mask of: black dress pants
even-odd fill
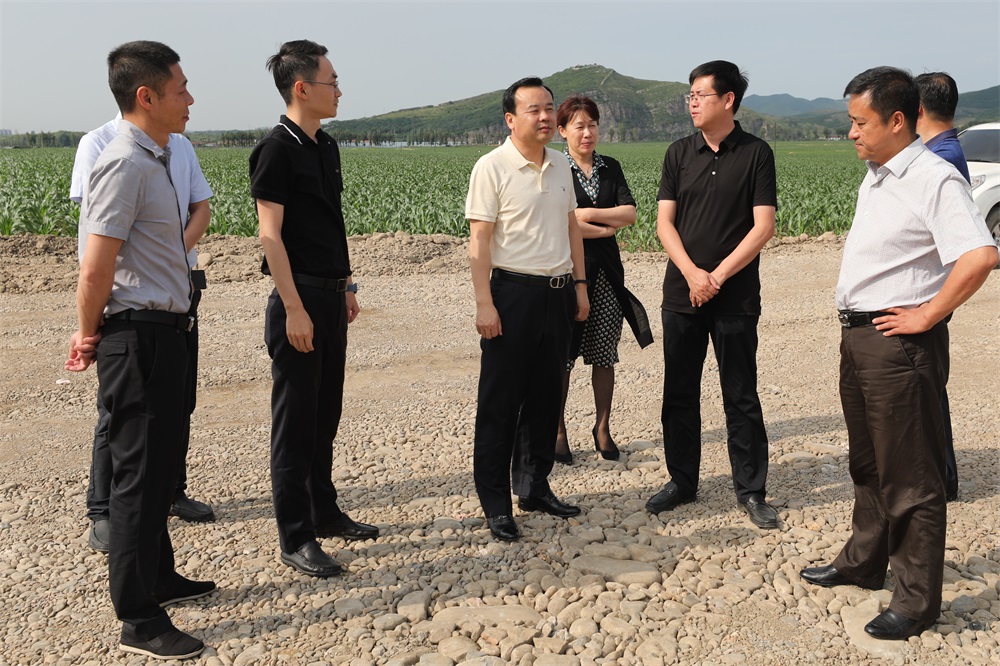
[[[174,573],[174,556],[167,528],[168,511],[174,496],[180,463],[187,403],[187,334],[175,327],[152,323],[109,321],[102,328],[102,339],[97,348],[97,367],[99,382],[99,400],[108,410],[108,447],[113,461],[109,508],[111,525],[109,561],[110,591],[116,614],[122,622],[132,626],[139,638],[150,638],[170,629],[171,621],[152,595],[157,586],[168,585]]]
[[[562,288],[519,284],[494,277],[491,281],[492,297],[500,317],[503,334],[490,340],[483,339],[474,446],[474,476],[477,492],[486,516],[512,515],[511,489],[519,496],[541,496],[549,491],[547,478],[554,464],[555,440],[561,408],[562,379],[568,355],[572,324],[576,309],[575,291],[572,282]]]
[[[272,387],[271,476],[274,508],[282,552],[291,553],[315,538],[315,526],[336,520],[343,514],[337,504],[337,493],[331,478],[332,466],[332,448],[341,417],[346,358],[347,332],[347,314],[345,296],[342,292],[297,285],[299,295],[314,326],[313,352],[300,353],[289,342],[286,331],[286,313],[283,302],[275,289],[269,297],[265,321],[265,340],[272,363]]]
[[[766,480],[768,468],[768,442],[757,389],[757,325],[759,317],[754,315],[717,315],[707,312],[692,314],[661,310],[665,369],[661,418],[664,435],[664,449],[668,473],[683,495],[694,495],[698,487],[701,452],[701,430],[700,399],[702,373],[708,340],[712,341],[718,365],[727,426],[728,446],[734,488],[738,501],[745,502],[750,494],[766,495]]]
[[[945,429],[940,397],[949,372],[948,325],[943,322],[921,334],[886,337],[872,325],[843,329],[841,344],[840,392],[849,438],[849,464],[855,492],[852,534],[832,565],[850,579],[867,586],[882,586],[890,564],[896,581],[889,608],[915,621],[934,621],[940,613],[946,529],[945,474]]]
[[[90,520],[95,521],[109,518],[109,505],[112,474],[112,458],[108,441],[108,431],[110,420],[110,414],[99,399],[97,402],[98,418],[94,433],[89,483],[86,494],[87,516]],[[188,343],[188,395],[189,403],[185,410],[182,447],[176,494],[183,493],[186,489],[186,457],[189,446],[191,413],[195,410],[198,358],[198,336],[197,311],[201,296],[201,290],[194,290],[189,315],[195,317],[195,324],[191,331],[187,333]]]

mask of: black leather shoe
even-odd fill
[[[932,622],[912,620],[890,609],[886,609],[864,627],[866,633],[876,639],[891,640],[903,640],[919,634],[931,625]]]
[[[361,540],[377,538],[379,534],[379,529],[375,526],[357,522],[352,519],[346,514],[342,514],[339,518],[334,521],[320,526],[316,526],[315,531],[316,536],[320,538],[341,537],[348,540]]]
[[[498,516],[488,517],[487,520],[491,534],[497,539],[503,541],[515,541],[519,539],[521,535],[519,530],[513,518],[507,515],[500,515]]]
[[[777,513],[775,509],[766,503],[761,495],[753,494],[748,497],[746,501],[740,503],[742,507],[748,514],[752,523],[761,528],[768,529],[776,528],[779,526]]]
[[[217,587],[215,581],[199,581],[188,579],[175,573],[170,585],[164,590],[154,590],[153,596],[162,608],[178,603],[197,599],[212,593]]]
[[[696,496],[694,494],[690,495],[682,495],[678,487],[675,482],[671,481],[666,484],[662,490],[651,498],[645,505],[646,510],[655,514],[673,509],[681,504],[693,502]]]
[[[881,587],[873,587],[862,585],[840,573],[833,565],[826,565],[824,566],[808,568],[800,570],[800,577],[810,583],[826,587],[831,587],[843,585],[851,585],[868,589],[881,589]]]
[[[518,497],[518,508],[523,511],[541,511],[557,517],[566,518],[572,517],[581,513],[581,509],[577,506],[571,505],[560,501],[550,490],[545,495],[536,497]]]
[[[280,557],[282,561],[297,570],[308,575],[323,578],[341,574],[343,570],[337,561],[323,551],[319,544],[315,541],[309,541],[292,554],[282,552]]]
[[[188,498],[183,492],[179,492],[170,507],[169,515],[178,517],[189,522],[210,522],[215,520],[214,512],[208,504]]]
[[[103,553],[109,553],[110,522],[107,518],[94,521],[90,529],[88,537],[88,544],[94,550]]]

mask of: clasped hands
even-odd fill
[[[712,298],[719,293],[722,285],[720,281],[712,274],[700,268],[696,268],[691,271],[690,275],[685,275],[689,288],[689,298],[692,306],[699,307],[705,304]]]

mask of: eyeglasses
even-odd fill
[[[339,90],[339,80],[332,82],[325,82],[309,80],[303,80],[302,83],[309,83],[322,85],[331,86]]]
[[[690,104],[692,101],[696,101],[700,103],[706,98],[712,96],[720,96],[720,93],[693,93],[689,94],[685,94],[683,97],[686,104]]]

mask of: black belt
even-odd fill
[[[513,272],[497,268],[492,269],[492,277],[500,280],[512,282],[529,286],[548,287],[555,289],[560,289],[565,287],[572,282],[572,278],[571,274],[567,274],[556,276],[543,276],[531,275]]]
[[[131,322],[152,323],[171,326],[187,333],[193,329],[196,319],[185,312],[181,314],[155,310],[141,310],[129,309],[114,314],[104,316],[105,320]]]
[[[840,323],[843,328],[850,328],[854,327],[872,325],[873,323],[872,319],[890,315],[890,313],[880,311],[866,312],[844,310],[839,312],[838,317]]]
[[[334,291],[341,292],[345,292],[349,283],[349,278],[325,278],[293,273],[292,275],[294,283],[304,286]]]

